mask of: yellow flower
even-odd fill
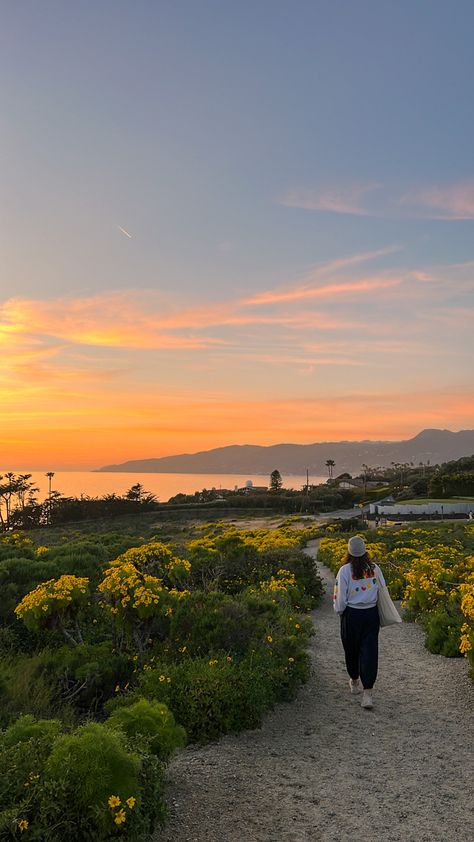
[[[118,825],[119,825],[126,822],[126,817],[125,813],[123,809],[122,809],[118,811],[119,812],[115,815],[114,822]]]
[[[299,623],[296,623],[295,625],[295,629],[300,629],[301,627]]]
[[[293,657],[289,657],[288,660],[289,663],[294,663],[294,659]]]
[[[22,832],[28,829],[29,823],[27,819],[21,819],[18,823],[18,827],[21,832]]]
[[[159,676],[159,681],[162,682],[164,682],[166,680],[166,676],[162,675]]]
[[[117,796],[113,795],[109,797],[108,802],[108,806],[111,808],[119,807],[121,803],[121,799]]]
[[[133,809],[136,803],[136,798],[132,796],[133,797],[129,797],[126,801],[126,803],[130,809]]]
[[[267,641],[270,643],[274,642],[273,641],[273,639],[271,635],[268,635],[267,637]]]

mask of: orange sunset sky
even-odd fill
[[[0,320],[1,469],[7,470],[87,469],[114,462],[208,449],[229,444],[409,438],[428,426],[459,430],[474,427],[473,353],[474,221],[473,118],[469,110],[453,107],[449,92],[456,88],[458,102],[471,99],[472,55],[461,25],[441,12],[422,25],[410,7],[344,6],[345,22],[327,5],[303,3],[288,30],[288,4],[111,4],[51,4],[8,7],[0,68],[7,107],[3,116],[6,153],[0,165],[2,186]],[[439,62],[436,45],[441,33],[458,44],[448,63]],[[423,43],[405,42],[404,32],[418,25]],[[392,40],[389,52],[384,41],[388,23]]]

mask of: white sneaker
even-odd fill
[[[349,683],[350,690],[352,694],[357,694],[361,692],[362,692],[362,687],[360,681],[360,679],[351,680],[350,678]]]
[[[364,688],[361,703],[361,707],[367,709],[372,709],[373,705],[372,694],[370,690],[365,690]]]

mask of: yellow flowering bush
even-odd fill
[[[295,574],[285,569],[279,569],[276,574],[268,579],[260,581],[258,587],[249,589],[249,593],[259,593],[266,594],[295,606],[301,601],[301,594],[297,582]]]
[[[465,655],[470,657],[471,663],[474,669],[474,573],[469,576],[469,580],[464,584],[460,586],[460,591],[461,597],[460,606],[464,621],[461,630],[460,651]]]
[[[127,550],[114,561],[111,566],[121,566],[131,564],[138,572],[150,574],[162,580],[167,587],[180,586],[188,580],[192,566],[188,560],[176,557],[167,546],[160,542],[151,542],[138,547],[133,547]]]
[[[103,594],[106,606],[112,614],[124,620],[124,619],[135,614],[142,619],[152,616],[160,602],[165,591],[162,579],[141,572],[132,562],[128,561],[120,564],[115,563],[105,571],[104,577],[98,588],[99,592]]]
[[[126,632],[140,651],[144,649],[152,631],[153,620],[160,618],[171,618],[175,605],[189,595],[189,591],[166,586],[164,579],[145,572],[151,565],[143,563],[140,569],[130,559],[140,560],[137,551],[142,548],[132,548],[117,559],[107,568],[98,589],[103,599],[103,604],[114,620],[117,627]],[[163,564],[168,583],[175,577],[169,575],[169,570],[184,563],[180,560],[174,558],[171,553]],[[148,552],[148,547],[145,551],[145,559]]]
[[[57,579],[52,579],[42,583],[24,597],[14,610],[17,618],[22,620],[28,628],[37,631],[43,628],[59,628],[70,642],[79,643],[83,641],[78,622],[79,611],[86,606],[89,598],[89,579],[68,575],[64,575]],[[68,629],[72,624],[73,630]]]

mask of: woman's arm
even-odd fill
[[[347,603],[347,582],[342,570],[344,569],[340,568],[336,577],[334,587],[334,592],[333,599],[335,612],[341,615],[345,610]]]
[[[385,586],[386,585],[384,577],[382,572],[379,566],[375,564],[376,577],[378,581],[378,582],[381,586]]]

